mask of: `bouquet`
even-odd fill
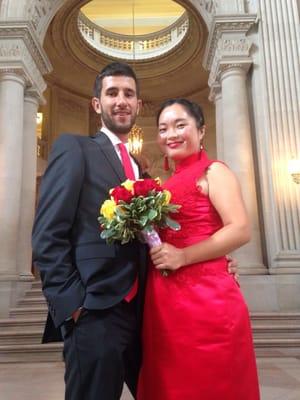
[[[103,203],[100,209],[100,215],[98,219],[101,227],[101,237],[110,244],[116,241],[120,241],[122,245],[136,238],[147,242],[150,247],[156,246],[161,243],[159,236],[155,229],[168,227],[175,230],[180,229],[180,225],[169,216],[170,213],[176,213],[180,205],[170,204],[171,194],[169,191],[162,188],[159,178],[154,179],[142,179],[135,181],[127,180],[117,187],[110,190],[110,198]]]

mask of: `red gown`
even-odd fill
[[[150,265],[146,292],[143,329],[143,359],[138,388],[138,400],[259,400],[259,392],[256,365],[248,310],[240,290],[235,280],[227,271],[227,262],[224,256],[213,260],[186,266],[164,277]],[[196,243],[207,238],[223,226],[220,217],[207,196],[198,190],[196,183],[211,163],[203,151],[199,154],[192,155],[178,165],[174,174],[163,186],[172,193],[172,203],[183,205],[178,214],[173,215],[181,225],[181,230],[175,232],[168,229],[160,231],[161,240],[180,248]]]

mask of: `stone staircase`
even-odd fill
[[[27,292],[22,300],[18,303],[17,307],[10,310],[10,314],[8,319],[0,319],[0,363],[13,362],[41,362],[62,361],[62,343],[57,343],[41,344],[41,340],[44,326],[47,314],[47,309],[46,302],[43,296],[40,282],[37,281],[32,284],[32,288]],[[300,313],[253,313],[251,316],[255,346],[257,356],[262,357],[274,357],[300,356]]]
[[[285,357],[287,356],[300,357],[300,313],[280,312],[282,313],[255,313],[251,314],[251,318],[256,355],[262,357]]]
[[[27,292],[22,300],[18,303],[17,307],[10,309],[9,319],[0,319],[0,363],[9,362],[41,362],[62,361],[62,343],[57,343],[41,344],[42,335],[47,315],[47,307],[45,299],[42,293],[41,282],[37,281],[32,284],[32,288]]]

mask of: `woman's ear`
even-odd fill
[[[199,137],[200,143],[201,145],[206,132],[206,125],[203,125],[199,130]]]

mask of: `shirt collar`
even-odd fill
[[[102,127],[101,130],[110,140],[114,147],[118,147],[118,144],[122,142],[119,137],[112,132],[107,128],[106,127]],[[128,142],[124,143],[128,151]]]

